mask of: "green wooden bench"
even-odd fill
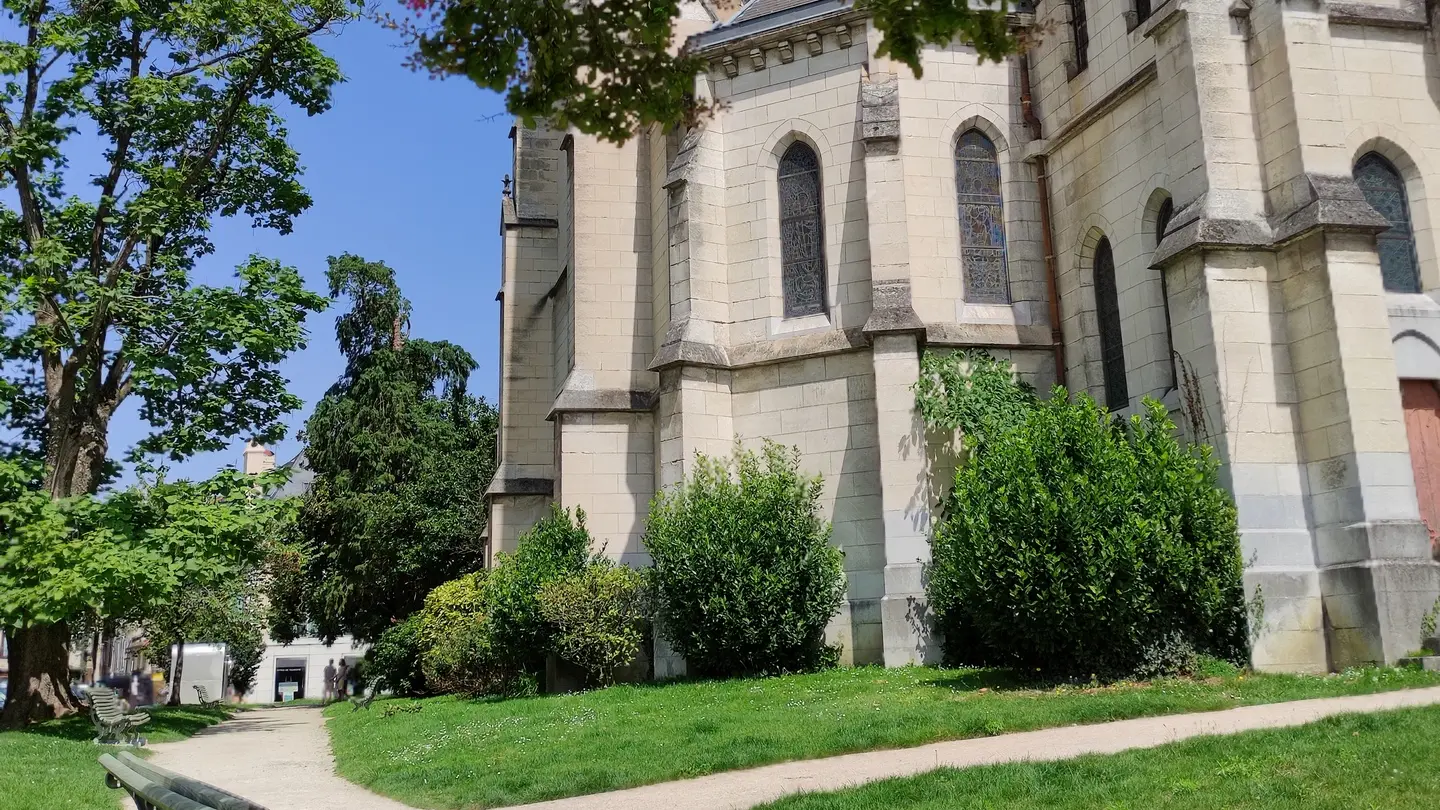
[[[207,688],[203,685],[197,684],[192,687],[196,690],[198,697],[200,707],[207,709],[217,707],[221,705],[221,700],[212,700],[209,696]]]
[[[266,810],[263,806],[237,795],[208,784],[153,765],[128,752],[103,755],[98,759],[107,772],[106,782],[109,787],[124,789],[132,798],[138,810]]]
[[[136,733],[136,729],[150,720],[150,716],[143,712],[126,712],[117,691],[104,687],[93,687],[87,694],[90,710],[90,715],[97,732],[95,743],[130,744],[144,746],[145,740]]]

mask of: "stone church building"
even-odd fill
[[[595,539],[616,559],[643,565],[646,506],[657,489],[680,482],[697,451],[714,454],[766,437],[800,448],[806,472],[824,474],[826,515],[845,554],[849,596],[830,630],[848,662],[896,665],[938,657],[923,616],[928,525],[946,465],[922,431],[912,392],[921,351],[983,347],[1043,389],[1058,382],[1129,414],[1152,396],[1219,450],[1238,509],[1249,589],[1260,588],[1266,610],[1253,655],[1260,668],[1313,672],[1402,656],[1418,645],[1420,620],[1440,591],[1427,523],[1440,529],[1440,287],[1440,77],[1436,22],[1418,0],[1045,0],[1015,15],[1016,24],[1041,23],[1041,39],[1024,55],[993,64],[958,46],[926,50],[922,78],[874,53],[880,35],[850,0],[755,0],[725,11],[699,0],[685,3],[678,31],[709,64],[696,89],[721,110],[693,132],[647,131],[619,148],[580,134],[516,127],[513,188],[504,197],[500,469],[490,490],[492,552],[509,549],[551,502],[585,508]],[[655,673],[671,674],[684,664],[660,651]]]

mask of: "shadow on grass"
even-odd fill
[[[140,729],[140,734],[156,742],[186,738],[199,731],[229,718],[231,714],[223,709],[204,709],[197,707],[184,706],[180,707],[154,707],[147,712],[153,718]],[[23,731],[26,733],[75,741],[89,742],[95,738],[96,730],[86,711],[78,714],[32,726]]]

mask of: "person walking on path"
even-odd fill
[[[342,658],[336,671],[335,678],[335,692],[337,701],[347,698],[349,666],[345,659]]]
[[[323,672],[322,702],[328,703],[335,698],[335,690],[337,670],[335,666],[334,659],[330,659]]]

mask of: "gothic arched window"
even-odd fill
[[[782,266],[783,307],[784,317],[798,317],[825,313],[826,309],[826,291],[821,206],[822,198],[818,159],[812,148],[797,141],[787,149],[780,160],[778,172]]]
[[[965,300],[978,303],[1008,303],[1009,299],[1001,174],[995,145],[985,134],[972,129],[960,136],[956,149],[956,170],[962,263],[965,282]]]
[[[1165,325],[1164,346],[1166,353],[1166,366],[1169,376],[1169,389],[1178,389],[1178,379],[1173,344],[1173,333],[1167,283],[1164,269],[1162,267],[1159,271]],[[1163,239],[1174,212],[1173,199],[1166,197],[1157,212],[1155,240],[1157,249]]]
[[[1122,409],[1129,405],[1125,358],[1112,248],[1108,239],[1102,237],[1095,251],[1093,268],[1094,272],[1094,284],[1105,390],[1105,405],[1112,411]]]
[[[1421,291],[1414,237],[1405,186],[1401,177],[1392,164],[1378,153],[1370,152],[1360,158],[1355,165],[1354,176],[1368,203],[1390,222],[1391,228],[1377,236],[1376,243],[1380,261],[1384,289],[1391,292],[1416,293]]]
[[[1075,51],[1074,63],[1076,72],[1085,70],[1088,66],[1089,39],[1087,14],[1084,0],[1068,0],[1071,11],[1070,24]]]

